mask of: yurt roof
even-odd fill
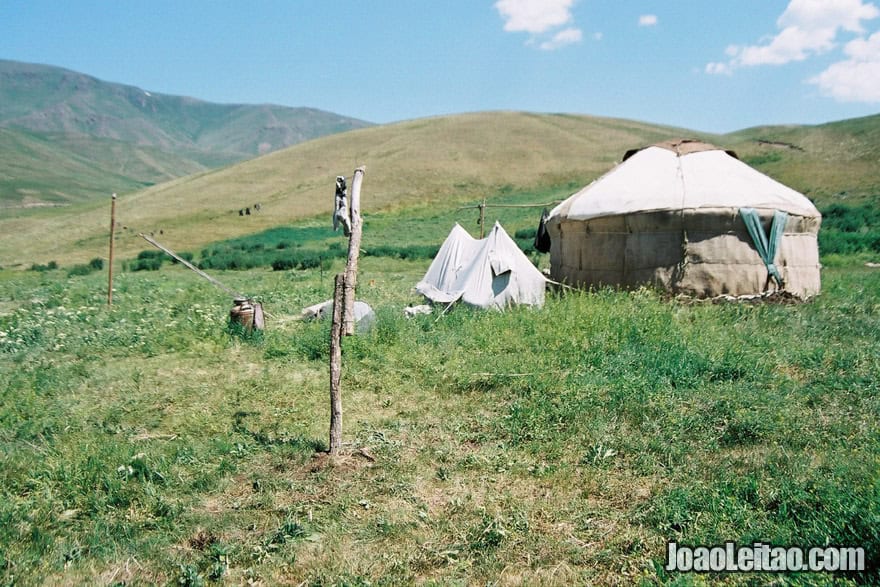
[[[689,140],[666,141],[643,149],[627,151],[622,162],[604,175],[571,196],[551,211],[550,217],[562,216],[572,220],[585,220],[593,218],[642,212],[692,209],[725,208],[737,209],[743,207],[778,210],[797,215],[811,217],[819,216],[818,210],[804,195],[772,179],[739,160],[734,152],[721,149],[706,143]]]

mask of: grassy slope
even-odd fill
[[[880,204],[880,172],[877,167],[880,160],[880,115],[813,126],[762,127],[743,130],[726,136],[724,142],[737,149],[744,160],[754,159],[762,171],[802,192],[822,204],[868,200]],[[759,139],[777,144],[758,144]]]
[[[144,247],[136,231],[163,232],[163,240],[173,248],[194,250],[208,243],[258,231],[330,211],[334,175],[349,174],[360,163],[368,166],[364,190],[367,214],[383,209],[430,205],[447,209],[479,197],[499,198],[512,191],[541,193],[573,191],[612,167],[626,149],[677,136],[695,136],[737,150],[741,158],[765,172],[807,193],[821,205],[841,201],[875,201],[880,193],[880,172],[877,168],[880,116],[811,127],[774,127],[750,129],[721,137],[629,121],[581,116],[497,112],[471,114],[410,121],[318,139],[233,166],[164,183],[139,192],[126,194],[119,201],[120,225],[130,227],[119,234],[119,246],[124,256]],[[82,261],[104,254],[107,217],[105,200],[67,209],[11,212],[0,223],[0,229],[6,236],[0,243],[0,265],[7,266],[52,260]],[[237,210],[260,202],[264,210],[243,220]]]
[[[135,231],[163,231],[165,242],[176,249],[195,249],[207,243],[272,227],[296,219],[331,211],[334,179],[337,174],[350,175],[356,165],[368,164],[364,187],[364,212],[431,203],[444,209],[476,197],[495,197],[510,189],[544,191],[551,187],[576,188],[607,170],[626,149],[686,132],[627,121],[586,117],[505,113],[484,113],[413,121],[317,139],[238,165],[177,180],[121,197],[118,206],[120,223],[131,228],[120,235],[119,244],[123,255],[143,248],[143,242],[135,236]],[[71,210],[30,212],[0,221],[0,231],[9,236],[0,241],[0,266],[58,259],[82,260],[101,255],[106,247],[106,201]],[[237,210],[261,202],[262,213],[242,219]]]
[[[174,155],[152,147],[138,147],[116,140],[67,135],[50,135],[0,128],[0,150],[3,154],[3,167],[0,173],[0,208],[25,208],[36,205],[64,205],[94,199],[96,193],[129,192],[177,177],[203,171],[207,168],[196,160],[182,157],[180,153]],[[231,163],[230,159],[214,161],[216,164]]]

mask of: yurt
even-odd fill
[[[550,257],[552,279],[580,287],[603,286],[635,287],[648,284],[676,293],[699,297],[754,294],[782,289],[804,299],[820,292],[820,268],[817,237],[822,215],[804,195],[766,176],[738,159],[736,153],[693,140],[677,140],[627,152],[620,164],[558,205],[550,213],[546,225],[551,238]]]

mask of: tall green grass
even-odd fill
[[[487,312],[455,307],[446,314],[404,319],[401,309],[415,300],[409,290],[428,262],[364,257],[359,297],[374,305],[380,319],[368,334],[344,339],[344,435],[351,448],[364,448],[375,462],[355,453],[335,466],[312,457],[326,446],[329,324],[292,321],[300,308],[329,297],[333,281],[316,270],[218,272],[219,279],[263,301],[271,319],[263,338],[243,339],[225,328],[230,300],[181,267],[119,275],[112,310],[105,306],[102,274],[68,277],[61,272],[0,273],[0,485],[0,572],[5,583],[199,582],[349,584],[471,583],[580,584],[690,582],[662,569],[666,541],[863,545],[871,571],[864,575],[730,575],[697,577],[697,582],[817,584],[836,579],[873,583],[880,560],[880,441],[875,428],[880,409],[880,274],[861,267],[825,271],[824,293],[808,305],[681,305],[649,290],[580,292],[549,296],[545,308]]]
[[[848,255],[865,252],[874,253],[880,253],[880,211],[874,206],[867,204],[856,206],[848,206],[840,204],[835,204],[822,210],[823,219],[819,237],[820,250],[824,254],[839,254]]]

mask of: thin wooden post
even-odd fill
[[[345,278],[343,274],[336,274],[335,280],[330,341],[330,397],[331,409],[329,443],[329,454],[338,455],[342,442],[342,425],[341,382],[341,340],[343,328],[344,298],[344,282]]]
[[[110,238],[109,245],[108,276],[108,281],[107,302],[108,306],[112,306],[113,278],[114,250],[115,220],[115,213],[117,194],[113,192],[111,202]]]
[[[479,206],[479,215],[480,235],[480,239],[484,238],[485,211],[486,205],[486,200],[487,199],[483,198],[482,202]]]
[[[349,242],[348,257],[344,280],[344,303],[345,311],[343,321],[343,335],[348,336],[353,335],[355,331],[354,307],[359,255],[362,237],[362,223],[360,213],[360,196],[361,186],[365,172],[365,167],[361,166],[355,170],[351,185],[350,204],[351,233]]]
[[[344,274],[335,275],[330,345],[330,396],[331,410],[329,444],[329,454],[333,456],[338,455],[342,446],[341,361],[341,342],[342,336],[354,334],[355,328],[354,305],[357,280],[357,271],[362,233],[362,224],[360,214],[360,193],[365,167],[361,166],[355,170],[351,185],[351,194],[349,208],[351,230],[349,237],[348,259]]]

